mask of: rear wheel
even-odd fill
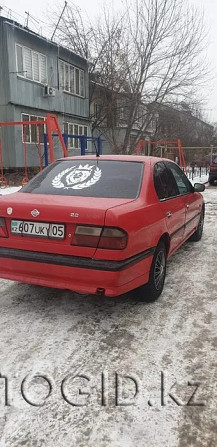
[[[203,209],[200,215],[200,218],[197,229],[196,230],[189,239],[189,241],[196,242],[198,242],[201,238],[203,233],[204,219],[205,212],[204,209]]]
[[[152,302],[158,299],[162,292],[164,285],[165,278],[166,274],[166,265],[167,257],[165,244],[160,241],[156,248],[152,262],[149,279],[148,283],[134,290],[134,297],[138,298],[148,302]]]

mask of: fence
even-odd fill
[[[193,180],[196,178],[198,178],[200,180],[204,180],[204,178],[208,176],[209,166],[187,166],[186,169],[186,173],[187,177],[191,180]]]

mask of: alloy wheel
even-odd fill
[[[165,253],[162,249],[157,255],[155,262],[154,271],[154,280],[155,288],[158,290],[160,290],[164,281],[166,265],[166,262]]]

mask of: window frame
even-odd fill
[[[153,167],[153,182],[155,191],[158,198],[160,202],[165,202],[165,201],[173,199],[178,197],[179,195],[179,193],[178,188],[173,175],[172,174],[172,173],[167,167],[164,162],[165,161],[159,161],[155,163]],[[159,196],[156,189],[155,184],[155,167],[160,164],[164,166],[164,167],[171,179],[175,190],[176,191],[176,195],[175,195],[168,197],[163,198],[159,198]]]
[[[82,69],[59,58],[58,63],[58,64],[59,86],[62,88],[62,92],[82,98],[85,98],[85,73],[84,69]],[[69,88],[67,90],[66,87],[66,69],[67,67],[68,79],[69,83],[67,87]],[[73,78],[73,87],[72,89],[71,82]],[[73,71],[73,76],[71,79],[71,74]],[[61,74],[61,70],[61,65],[63,71]],[[60,84],[63,79],[63,85]],[[78,80],[78,84],[77,86],[77,82]]]
[[[130,150],[134,148],[135,146],[135,144],[137,140],[137,136],[133,134],[130,134],[129,137],[129,148]]]
[[[67,134],[70,135],[70,134],[75,135],[83,135],[86,137],[88,137],[88,126],[83,124],[73,122],[69,122],[63,121],[62,125],[63,129],[63,133],[65,133],[65,129],[64,128],[66,125],[68,130]],[[80,149],[80,139],[76,138],[70,138],[69,136],[68,141],[68,149],[74,151],[72,150],[76,150]],[[69,127],[72,126],[73,126],[73,133],[69,132]],[[78,132],[75,132],[75,126],[79,127],[78,128]],[[84,133],[78,133],[80,132],[79,128],[81,128],[82,126],[82,132]],[[87,142],[86,140],[85,149],[87,149]],[[87,132],[85,135],[84,129],[86,129],[86,133]],[[72,141],[72,145],[70,144]]]
[[[176,164],[171,162],[172,161],[165,161],[164,163],[166,167],[171,173],[177,186],[178,192],[178,196],[185,196],[193,192],[193,187],[191,183],[185,175],[181,168]],[[174,168],[178,170],[176,171],[182,175],[183,176],[184,174],[184,178],[186,181],[186,188],[188,184],[189,186],[189,191],[181,193],[180,190],[174,174],[173,173],[170,167],[170,165],[174,166]]]
[[[25,46],[18,43],[15,43],[16,63],[17,78],[18,77],[19,77],[38,84],[46,85],[47,83],[47,56],[44,54]],[[31,59],[32,77],[27,77],[25,73],[28,72],[25,70],[24,55],[24,49],[27,49],[31,54]],[[38,62],[39,80],[34,79],[33,58],[33,54],[36,54],[38,58]],[[17,47],[21,48],[21,51],[23,74],[19,74],[21,73],[19,70],[18,64],[18,60]],[[41,55],[45,60],[45,78],[46,79],[42,80],[41,61]]]
[[[136,110],[134,123],[135,123],[136,126],[141,127],[142,125],[143,119],[144,121],[144,116],[143,109],[141,105],[139,105]]]
[[[93,113],[93,117],[96,121],[99,117],[100,115],[100,107],[98,103],[96,102],[94,102],[93,105],[93,110],[94,108]]]
[[[38,137],[38,131],[36,134],[37,138],[36,141],[32,141],[32,132],[31,117],[33,117],[36,119],[33,121],[39,121],[44,120],[45,122],[45,117],[38,115],[31,114],[23,112],[21,114],[21,121],[29,121],[30,125],[29,123],[28,127],[29,141],[26,140],[26,144],[38,145],[39,144]],[[24,143],[24,126],[22,126],[22,143]],[[29,120],[23,119],[23,116],[28,116]],[[45,124],[44,125],[44,132],[42,133],[46,133]],[[42,140],[41,138],[40,143],[43,143],[43,139]],[[40,126],[42,126],[41,124]]]
[[[122,104],[119,109],[119,120],[123,122],[124,121],[126,120],[125,115],[125,108]]]

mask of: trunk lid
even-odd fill
[[[69,254],[77,256],[93,257],[97,248],[75,246],[71,245],[72,240],[77,224],[103,227],[105,220],[105,216],[108,209],[134,201],[134,199],[106,198],[83,197],[21,193],[18,192],[0,197],[0,209],[1,217],[5,217],[9,238],[0,238],[0,245],[13,248],[62,254]],[[64,239],[51,239],[44,237],[40,237],[29,235],[24,235],[11,233],[11,220],[12,222],[21,221],[44,223],[64,224],[65,229],[65,235]]]

